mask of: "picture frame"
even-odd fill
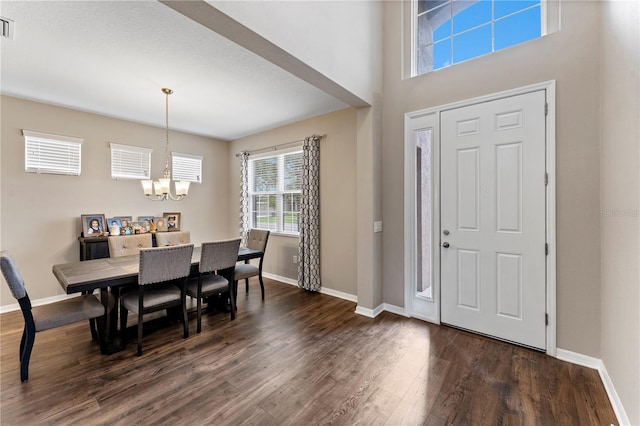
[[[120,235],[130,235],[134,233],[132,223],[132,216],[116,216],[108,220],[109,224],[111,224],[112,219],[117,220],[120,222]]]
[[[144,228],[146,232],[150,232],[151,228],[151,224],[154,223],[154,216],[138,216],[137,222]]]
[[[168,220],[168,217],[156,217],[154,218],[155,230],[157,232],[167,232],[168,230],[167,224]]]
[[[174,231],[179,231],[181,226],[181,213],[179,212],[165,212],[164,211],[163,216],[167,218],[167,229],[169,232]]]
[[[83,237],[93,237],[104,236],[105,233],[108,232],[106,225],[106,218],[104,214],[81,214],[81,220],[83,228]]]

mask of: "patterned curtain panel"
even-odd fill
[[[242,152],[240,157],[241,165],[240,204],[239,227],[240,225],[239,233],[242,245],[246,246],[249,227],[249,200],[248,189],[249,185],[248,178],[248,166],[249,152]]]
[[[320,291],[321,286],[320,267],[320,153],[319,144],[321,137],[315,135],[305,139],[303,146],[303,173],[300,212],[298,286],[306,290],[315,291]]]

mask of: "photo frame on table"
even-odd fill
[[[164,232],[168,231],[167,222],[168,224],[168,217],[155,217],[154,220],[155,228],[156,232]]]
[[[81,220],[83,228],[83,233],[84,237],[92,237],[103,236],[105,232],[108,232],[106,222],[106,218],[104,214],[81,214]]]
[[[108,223],[111,225],[112,220],[116,220],[119,221],[120,225],[119,224],[120,230],[120,235],[128,235],[133,234],[132,220],[132,216],[116,216],[108,220]]]
[[[180,230],[181,222],[181,213],[177,212],[165,212],[164,211],[163,216],[167,218],[167,230],[170,231],[178,231]]]
[[[137,222],[141,225],[141,227],[145,228],[146,232],[149,232],[151,229],[151,224],[154,223],[154,216],[138,216]]]

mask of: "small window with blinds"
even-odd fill
[[[59,174],[79,176],[81,173],[81,147],[83,139],[79,138],[24,130],[22,131],[25,142],[25,172],[34,173]]]
[[[172,168],[171,172],[172,180],[177,181],[185,181],[202,183],[202,165],[203,157],[195,155],[175,152],[172,152]]]
[[[115,179],[149,179],[150,174],[151,156],[152,150],[147,148],[110,143],[111,153],[111,177]]]
[[[294,152],[289,152],[278,155],[258,158],[249,160],[249,189],[251,228],[266,229],[278,233],[298,235],[299,231],[300,208],[302,181],[302,151],[298,150]]]

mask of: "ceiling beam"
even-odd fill
[[[176,0],[159,0],[159,2],[241,46],[328,94],[354,108],[368,107],[370,104],[315,69],[239,22],[235,20],[210,4],[203,0],[186,1]]]

